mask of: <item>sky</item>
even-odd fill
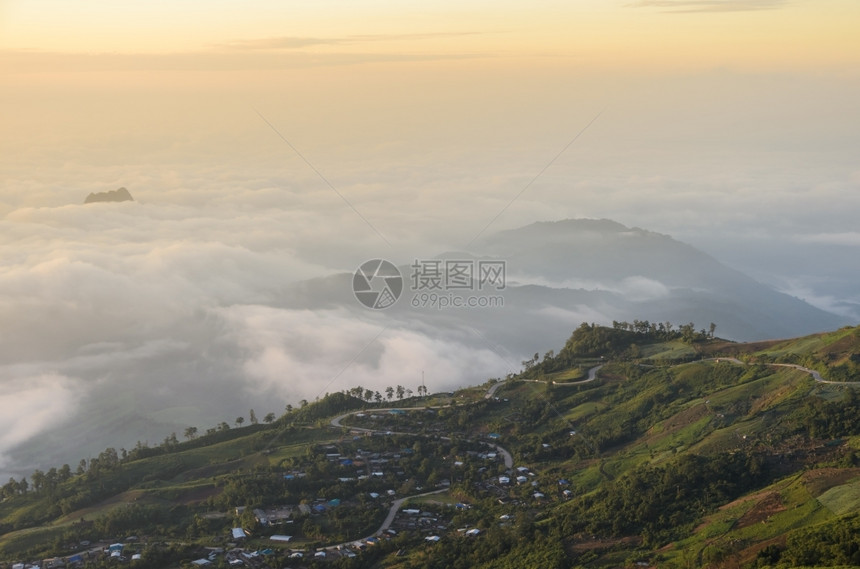
[[[360,321],[343,312],[286,309],[278,299],[287,284],[353,269],[371,257],[401,262],[467,248],[477,237],[539,221],[604,217],[674,236],[777,288],[834,312],[860,320],[859,259],[860,150],[860,4],[852,0],[625,0],[530,2],[285,2],[221,1],[85,2],[0,0],[0,369],[2,417],[0,423],[0,470],[13,468],[12,450],[75,419],[83,409],[134,393],[134,406],[206,427],[256,405],[258,415],[352,385],[413,385],[424,370],[440,390],[504,372],[511,366],[489,350],[466,350],[454,335],[443,338],[421,329],[384,330],[376,315]],[[82,206],[86,194],[128,187],[135,203]],[[180,392],[207,393],[208,415],[199,413],[200,401],[167,403]],[[368,349],[377,351],[371,363],[354,359]]]

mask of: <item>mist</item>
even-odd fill
[[[357,385],[376,390],[400,384],[416,391],[423,375],[430,391],[449,390],[513,372],[534,346],[499,347],[480,318],[450,325],[343,306],[294,306],[291,285],[353,271],[367,259],[382,258],[404,265],[448,251],[468,251],[475,239],[534,222],[578,218],[605,218],[671,235],[774,287],[855,322],[860,318],[858,251],[860,80],[855,74],[810,70],[751,73],[718,69],[640,73],[628,68],[597,68],[579,59],[535,65],[500,64],[487,57],[354,58],[274,58],[244,54],[241,61],[205,56],[186,58],[5,53],[12,71],[2,83],[4,135],[0,141],[0,375],[5,413],[0,428],[0,472],[19,475],[141,441],[153,444],[188,425],[204,428],[256,411],[258,416]],[[606,291],[643,302],[667,297],[666,284],[637,274],[618,280],[571,281],[509,266],[511,283]],[[604,322],[611,317],[600,305],[538,308],[533,315],[574,328],[582,320]],[[136,201],[82,205],[87,193],[127,187]],[[112,436],[109,427],[124,422],[131,427]],[[541,350],[557,349],[566,339],[560,336]]]

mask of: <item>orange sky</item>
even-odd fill
[[[170,2],[120,2],[14,1],[0,3],[0,49],[33,50],[64,53],[205,54],[227,64],[231,59],[256,60],[274,52],[284,54],[421,56],[425,57],[466,56],[537,59],[575,59],[599,66],[612,65],[652,68],[695,68],[718,66],[747,69],[850,66],[860,63],[860,40],[855,27],[860,18],[860,4],[852,0],[596,0],[565,2],[435,2],[430,5],[396,2],[244,2],[230,0],[214,3],[185,0]]]

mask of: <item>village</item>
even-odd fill
[[[479,539],[483,530],[476,525],[483,516],[473,503],[488,498],[504,512],[495,517],[501,527],[512,524],[520,511],[539,509],[554,501],[571,498],[572,492],[566,480],[543,481],[536,471],[524,466],[514,467],[511,454],[499,444],[501,436],[491,432],[476,440],[462,436],[450,437],[432,409],[391,409],[372,412],[354,412],[332,419],[332,426],[343,434],[337,442],[310,446],[304,456],[285,461],[279,476],[285,495],[295,499],[286,504],[273,501],[253,507],[238,503],[228,511],[207,512],[200,515],[210,521],[240,521],[211,537],[214,545],[197,548],[195,558],[187,560],[190,566],[243,566],[257,568],[286,567],[358,557],[371,549],[395,540],[402,555],[410,547],[430,547],[449,539]],[[81,567],[98,561],[134,565],[150,542],[146,537],[130,536],[124,539],[76,544],[80,548],[70,555],[9,566],[14,569]],[[337,540],[331,539],[362,528],[341,522],[345,519],[354,521],[361,516],[374,526],[364,533]],[[403,429],[421,429],[421,433],[407,432]]]

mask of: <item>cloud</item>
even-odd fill
[[[538,310],[537,314],[543,317],[561,321],[566,323],[573,329],[585,322],[591,322],[609,324],[612,319],[593,306],[579,305],[571,309],[567,309],[555,306],[548,306]]]
[[[820,233],[803,235],[799,235],[795,237],[798,242],[828,244],[842,246],[856,247],[860,246],[860,232],[851,231],[846,232],[828,233]]]
[[[631,7],[650,8],[661,8],[666,12],[682,13],[689,12],[733,12],[767,10],[782,8],[791,4],[790,0],[641,0],[627,5]]]
[[[782,285],[777,288],[781,292],[803,300],[811,305],[826,311],[853,319],[860,319],[860,296],[855,296],[855,298],[837,297],[831,294],[823,294],[818,292],[813,288],[804,279],[796,278],[787,278]]]
[[[603,281],[584,279],[573,279],[555,280],[537,275],[529,275],[511,274],[509,278],[511,284],[524,285],[536,285],[562,289],[579,289],[591,291],[605,291],[615,293],[630,301],[641,302],[666,298],[671,292],[670,287],[656,280],[641,276],[634,276],[626,277],[618,281]]]
[[[0,415],[0,471],[5,471],[9,466],[7,454],[10,450],[27,441],[46,429],[59,425],[75,414],[77,404],[86,393],[80,382],[60,374],[46,373],[40,375],[12,378],[4,378],[0,395],[0,407],[6,411]]]
[[[427,387],[434,392],[453,389],[469,383],[509,373],[509,363],[488,348],[473,345],[458,339],[456,330],[443,338],[417,330],[404,328],[404,323],[381,320],[363,320],[342,309],[313,311],[279,309],[256,305],[237,305],[217,311],[229,325],[236,341],[244,350],[243,370],[248,381],[260,391],[295,400],[299,398],[313,400],[325,394],[358,386],[381,391],[387,386],[403,385],[415,390],[424,372]],[[467,337],[467,332],[459,332],[460,337]]]
[[[482,32],[467,32],[408,33],[400,34],[360,34],[329,38],[304,37],[296,36],[287,36],[240,40],[215,45],[212,47],[230,50],[292,50],[315,46],[354,44],[377,42],[402,41],[413,41],[446,38],[457,38],[468,36],[482,35]]]
[[[280,50],[284,49],[289,50],[321,45],[334,45],[343,43],[348,40],[341,38],[324,38],[302,37],[293,37],[283,36],[281,37],[275,37],[246,40],[236,40],[222,44],[217,44],[212,47],[233,50]]]

